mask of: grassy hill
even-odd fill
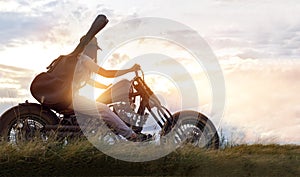
[[[5,143],[0,145],[0,176],[96,176],[137,176],[198,176],[300,176],[300,146],[292,145],[243,145],[227,148],[220,150],[203,150],[188,146],[183,147],[178,149],[169,155],[154,161],[139,163],[133,163],[117,160],[103,154],[86,141],[78,141],[65,146],[53,143],[45,145],[37,143],[29,143],[22,146],[13,146]]]

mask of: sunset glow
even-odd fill
[[[183,2],[178,0],[154,1],[149,2],[143,0],[137,2],[133,0],[115,1],[90,0],[85,2],[49,0],[43,1],[17,1],[0,1],[0,36],[0,114],[14,105],[26,100],[36,102],[30,93],[29,88],[31,82],[35,75],[46,70],[51,61],[61,55],[70,53],[78,43],[79,39],[87,30],[97,14],[102,13],[106,15],[110,21],[103,31],[123,21],[144,17],[153,17],[165,18],[177,21],[188,26],[199,33],[211,48],[221,66],[226,86],[226,105],[224,117],[216,117],[211,110],[213,96],[211,83],[208,77],[206,68],[195,60],[195,56],[182,46],[169,40],[152,37],[144,37],[121,44],[106,57],[99,51],[98,64],[107,69],[122,69],[131,67],[136,58],[145,72],[146,81],[173,112],[181,108],[182,95],[179,88],[189,88],[189,79],[194,81],[199,99],[199,105],[191,108],[202,112],[211,118],[218,128],[232,139],[236,138],[240,142],[252,143],[258,140],[262,142],[270,140],[276,143],[287,144],[300,144],[300,105],[298,93],[300,89],[300,52],[299,48],[300,40],[300,4],[295,1],[284,2],[280,0],[255,2],[223,1],[195,1]],[[149,61],[142,60],[144,55],[159,54],[171,58],[174,63]],[[105,84],[113,83],[123,78],[111,79],[95,76],[96,80]],[[173,66],[177,63],[187,70],[191,76],[174,71]],[[167,77],[154,71],[159,69],[164,69],[173,77]],[[90,98],[94,99],[104,91],[96,88]],[[102,41],[98,41],[99,45],[105,49],[109,44]],[[135,74],[127,74],[124,78],[131,80]],[[194,93],[186,93],[192,101]],[[101,38],[101,32],[96,36]],[[230,137],[233,133],[236,137]]]

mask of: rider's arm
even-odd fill
[[[85,63],[86,67],[90,68],[91,71],[100,75],[108,78],[112,78],[120,76],[126,74],[130,72],[132,72],[136,71],[140,69],[140,66],[136,64],[132,67],[128,69],[120,70],[107,70],[99,66],[94,62],[91,60],[85,60],[84,65]]]
[[[136,67],[133,67],[128,69],[120,70],[107,70],[101,67],[100,66],[97,72],[97,74],[101,75],[102,76],[109,78],[113,78],[116,77],[126,74],[130,72],[134,72],[135,70],[139,70],[134,68]]]
[[[104,89],[108,88],[110,85],[106,86],[108,85],[103,84],[92,79],[91,79],[87,81],[87,85],[88,84],[92,86],[97,88]]]

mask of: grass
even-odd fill
[[[99,151],[86,141],[76,141],[64,146],[58,143],[50,143],[44,144],[31,142],[20,146],[14,146],[6,143],[0,144],[0,176],[111,176],[172,176],[300,176],[300,146],[292,145],[241,145],[220,150],[204,150],[189,146],[182,147],[164,157],[154,161],[137,163],[120,161],[110,157]]]

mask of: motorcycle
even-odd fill
[[[138,134],[143,134],[143,128],[145,128],[147,120],[151,118],[159,128],[159,138],[161,139],[174,129],[175,133],[172,141],[178,144],[187,143],[203,148],[207,148],[218,149],[220,140],[215,127],[211,121],[202,113],[190,110],[184,110],[172,114],[167,108],[163,106],[158,98],[148,86],[144,79],[144,74],[142,70],[135,72],[135,77],[131,80],[122,80],[114,84],[103,92],[97,99],[97,101],[106,104],[129,126]],[[41,104],[34,103],[30,103],[26,100],[25,102],[11,108],[2,114],[0,120],[0,136],[3,141],[7,141],[16,144],[23,141],[33,141],[37,138],[47,142],[50,133],[55,133],[58,138],[69,138],[83,136],[82,127],[78,124],[74,110],[64,110],[58,112]],[[148,134],[146,139],[153,139],[154,134]],[[117,133],[115,137],[122,138]]]

